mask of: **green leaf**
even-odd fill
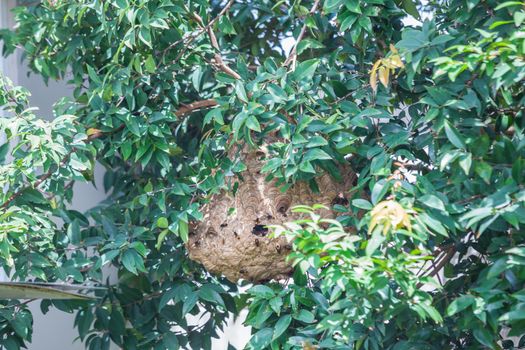
[[[145,27],[142,27],[139,32],[139,39],[149,47],[152,48],[152,46],[151,33],[149,29]]]
[[[297,49],[297,54],[300,55],[306,50],[309,49],[317,49],[324,48],[324,45],[320,42],[314,39],[312,39],[306,38],[308,39],[304,39],[298,44]]]
[[[10,146],[8,142],[0,146],[0,164],[2,164],[5,162],[7,154],[10,148]]]
[[[303,161],[326,160],[332,159],[332,157],[320,148],[314,148],[307,151],[303,158]]]
[[[496,6],[494,10],[497,11],[504,8],[514,6],[523,6],[523,2],[519,1],[507,1],[503,3],[502,3],[497,6]]]
[[[479,327],[474,329],[473,334],[475,339],[480,343],[490,348],[491,349],[495,349],[494,338],[493,334],[487,329],[483,327]]]
[[[68,225],[67,234],[69,238],[71,244],[72,244],[76,245],[80,243],[81,239],[80,226],[78,220],[75,219]]]
[[[294,77],[296,81],[300,81],[306,79],[312,79],[313,76],[316,71],[319,64],[319,60],[317,59],[312,59],[299,63],[297,66],[293,74]]]
[[[130,140],[127,140],[121,144],[121,149],[122,155],[124,160],[128,160],[131,155],[132,151],[132,144]]]
[[[148,56],[145,62],[145,67],[147,72],[152,74],[156,72],[156,64],[154,59],[152,55],[148,55]]]
[[[87,335],[90,328],[94,320],[94,316],[91,310],[80,310],[77,315],[75,320],[75,324],[77,325],[79,333],[80,338],[83,339]]]
[[[283,302],[282,298],[278,297],[271,298],[269,304],[272,310],[278,315],[281,313],[281,307],[283,306]]]
[[[188,242],[189,234],[189,230],[188,223],[182,220],[180,220],[179,223],[179,235],[185,244],[186,243]]]
[[[245,123],[248,116],[243,110],[242,112],[237,115],[234,119],[232,125],[232,129],[236,137],[238,136],[240,131],[242,127]]]
[[[504,322],[508,321],[513,322],[521,320],[525,320],[525,308],[521,308],[516,310],[510,311],[504,314],[498,319],[500,322]]]
[[[315,319],[315,317],[313,313],[307,310],[303,309],[301,309],[297,315],[293,316],[296,320],[306,323],[313,323]]]
[[[156,242],[155,248],[158,250],[160,250],[164,241],[166,237],[170,232],[171,231],[167,229],[163,229],[165,230],[162,230],[157,239],[157,244]]]
[[[373,207],[373,205],[368,201],[364,199],[356,199],[352,200],[352,205],[357,208],[368,210],[371,210]]]
[[[416,2],[415,2],[412,0],[402,0],[402,6],[405,11],[410,15],[417,19],[418,20],[422,19],[421,18],[416,6]]]
[[[428,303],[424,302],[419,304],[425,311],[431,319],[437,323],[441,323],[444,321],[443,320],[437,309]]]
[[[371,257],[374,253],[381,245],[386,239],[386,236],[382,234],[381,230],[375,229],[372,234],[371,238],[367,241],[366,250],[366,256]]]
[[[182,310],[182,315],[184,316],[188,314],[195,306],[198,300],[199,295],[197,294],[199,293],[192,293],[184,300]]]
[[[28,336],[32,321],[32,318],[30,314],[26,311],[22,312],[20,312],[15,314],[13,319],[10,320],[9,323],[16,333],[19,336],[23,339],[26,339]]]
[[[315,135],[309,139],[308,140],[306,147],[309,148],[319,147],[328,145],[328,142],[324,138],[320,136]]]
[[[475,169],[476,174],[477,174],[482,178],[485,183],[490,184],[490,182],[492,174],[492,167],[488,164],[486,162],[480,161],[481,162],[476,162]]]
[[[475,303],[475,297],[467,294],[468,295],[463,295],[455,299],[448,307],[446,312],[448,316],[452,316],[464,310]]]
[[[248,101],[248,99],[244,85],[241,80],[237,80],[235,84],[235,91],[238,98],[242,101],[247,103]]]
[[[115,237],[118,233],[118,229],[112,221],[108,218],[104,216],[103,216],[101,220],[102,221],[102,225],[104,229],[105,232],[111,237]]]
[[[460,166],[466,175],[468,175],[470,172],[471,167],[472,163],[472,155],[471,153],[467,153],[459,157],[459,162],[458,162]]]
[[[121,258],[121,261],[125,268],[127,270],[132,273],[136,275],[138,274],[135,257],[136,253],[137,254],[134,250],[130,249],[127,249],[123,254]]]
[[[267,88],[271,95],[275,97],[276,98],[276,102],[279,103],[285,101],[288,97],[285,91],[279,86],[275,84],[271,83],[269,83]]]
[[[275,296],[275,292],[269,287],[264,285],[257,285],[247,290],[247,292],[258,297],[266,299],[269,299]]]
[[[87,71],[88,75],[91,80],[92,81],[98,84],[101,84],[101,82],[100,78],[96,72],[94,68],[89,65],[87,65]]]
[[[355,13],[360,14],[362,13],[361,6],[360,7],[361,1],[359,0],[345,0],[344,2],[347,9]]]
[[[273,331],[272,328],[264,328],[254,334],[250,340],[250,345],[255,349],[263,349],[267,347],[271,343],[273,335]]]
[[[246,120],[245,124],[248,128],[257,132],[261,132],[261,128],[259,122],[255,116],[251,115],[246,119]]]
[[[390,182],[384,179],[383,179],[374,184],[372,191],[371,198],[372,204],[376,205],[384,196],[389,189],[390,187]]]
[[[0,344],[2,344],[5,348],[7,350],[19,350],[20,348],[20,346],[14,338],[15,337],[7,337],[6,339],[0,340]]]
[[[310,173],[315,174],[317,173],[315,169],[310,162],[301,162],[299,168],[299,170],[305,173]]]
[[[199,298],[203,300],[217,304],[221,306],[225,307],[224,301],[223,300],[219,293],[214,289],[212,285],[208,284],[205,284],[199,289],[198,294]]]
[[[373,33],[372,22],[369,17],[365,16],[360,16],[358,20],[359,25],[365,30],[370,33]]]
[[[278,158],[274,158],[269,160],[264,165],[261,170],[262,173],[265,173],[273,171],[278,168],[282,165],[282,159]]]
[[[224,119],[223,121],[222,110],[219,108],[214,108],[209,111],[206,115],[203,122],[205,126],[211,122],[211,121],[215,121],[217,123],[221,125],[224,125]]]
[[[407,29],[402,32],[402,40],[397,43],[396,47],[410,51],[415,51],[420,49],[426,46],[428,42],[427,38],[424,33],[419,30],[411,29]]]
[[[119,337],[123,336],[126,328],[125,322],[126,324],[126,322],[122,314],[118,309],[119,308],[114,307],[111,311],[109,323],[109,330],[115,337]]]
[[[440,171],[443,171],[447,166],[455,161],[461,154],[461,152],[457,150],[453,150],[455,151],[447,152],[442,156],[442,158],[440,164]]]
[[[342,0],[327,0],[325,1],[324,2],[324,10],[328,12],[334,12],[346,1]]]
[[[157,227],[164,229],[168,228],[169,227],[169,223],[167,219],[168,218],[163,217],[159,217],[157,220]]]
[[[177,336],[173,333],[171,332],[167,332],[163,334],[163,344],[166,348],[167,349],[178,349],[179,347],[179,342]]]
[[[525,22],[525,11],[516,11],[513,16],[514,22],[516,27],[523,25],[521,24]],[[0,158],[1,160],[1,156]]]
[[[158,307],[159,312],[172,300],[176,297],[180,292],[179,288],[173,288],[173,286],[170,290],[166,291],[164,291],[161,297]]]
[[[445,205],[444,205],[443,201],[436,196],[431,194],[427,194],[419,198],[419,201],[428,207],[434,209],[440,210],[442,211],[446,211]]]
[[[272,340],[274,340],[280,337],[288,328],[292,320],[292,319],[291,315],[283,315],[277,322],[275,325]]]
[[[445,122],[444,125],[446,135],[449,140],[455,147],[463,149],[466,149],[466,145],[461,136],[454,127],[447,122]]]

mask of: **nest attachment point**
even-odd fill
[[[203,220],[195,224],[187,246],[190,258],[201,263],[211,273],[222,274],[232,282],[242,279],[254,282],[259,282],[287,278],[292,272],[291,266],[285,259],[292,249],[284,238],[269,238],[267,225],[278,225],[300,219],[302,214],[291,212],[290,208],[297,205],[305,205],[322,204],[329,207],[346,201],[345,194],[351,187],[356,174],[347,168],[343,173],[344,181],[338,182],[326,173],[317,179],[319,193],[314,193],[307,183],[298,182],[283,194],[274,181],[265,181],[265,175],[260,172],[263,165],[262,159],[265,154],[260,151],[251,151],[246,148],[241,152],[241,158],[248,169],[240,173],[239,185],[235,195],[225,191],[213,196],[202,208]],[[335,213],[329,210],[320,213],[325,217],[335,217]]]

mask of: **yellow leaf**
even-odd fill
[[[402,61],[400,56],[396,54],[396,55],[391,56],[390,60],[391,60],[392,65],[396,68],[403,68],[404,66],[403,62]]]
[[[381,64],[381,60],[379,60],[375,62],[370,73],[370,85],[374,93],[377,91],[377,70],[380,64]]]
[[[377,71],[375,70],[373,70],[370,75],[370,85],[374,93],[376,93],[377,89]]]
[[[373,66],[371,71],[377,70],[380,65],[381,65],[382,61],[382,59],[380,59],[376,61]]]
[[[88,137],[89,136],[101,133],[101,130],[94,128],[89,128],[86,133],[87,133]]]
[[[373,215],[372,214],[371,219],[369,225],[368,233],[371,234],[376,226],[377,226],[377,220],[378,222],[377,216]]]
[[[369,225],[368,233],[371,234],[376,226],[380,225],[384,227],[382,231],[385,236],[391,229],[395,230],[405,228],[411,232],[411,224],[409,215],[401,205],[397,202],[392,200],[387,201],[383,201],[377,204],[371,211],[371,219]]]
[[[398,52],[394,45],[392,44],[390,44],[389,47],[390,47],[390,51],[395,54],[399,53]]]
[[[318,349],[316,348],[318,347],[314,346],[308,342],[304,342],[303,345],[303,350],[313,350]]]
[[[390,71],[389,69],[383,66],[379,68],[379,79],[383,86],[388,87]]]

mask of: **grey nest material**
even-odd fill
[[[269,238],[269,231],[266,225],[278,225],[303,218],[301,214],[291,212],[290,208],[296,205],[304,205],[323,204],[330,208],[337,203],[347,204],[346,194],[352,186],[355,174],[347,168],[343,170],[344,181],[338,182],[326,173],[317,179],[319,193],[314,193],[307,183],[297,183],[283,194],[274,181],[265,181],[265,175],[260,173],[266,154],[261,151],[251,151],[246,148],[241,152],[241,158],[247,167],[240,175],[238,188],[235,195],[226,191],[212,196],[209,202],[202,207],[203,220],[194,225],[187,246],[190,258],[202,264],[211,273],[223,275],[234,283],[240,279],[256,282],[284,279],[290,276],[292,269],[286,258],[292,248],[284,238]],[[328,218],[336,217],[332,210],[326,210],[320,214]]]

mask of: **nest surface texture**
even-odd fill
[[[348,168],[343,171],[344,182],[337,182],[328,173],[316,179],[320,193],[314,193],[307,183],[297,183],[283,194],[274,181],[265,181],[265,175],[260,173],[263,163],[264,152],[244,149],[240,155],[247,169],[240,174],[239,185],[235,195],[226,191],[213,196],[202,208],[203,220],[195,224],[187,246],[190,258],[201,263],[211,273],[222,274],[232,282],[242,279],[254,282],[260,282],[288,277],[293,270],[285,257],[290,253],[291,247],[284,238],[268,238],[270,231],[265,225],[278,225],[303,218],[300,213],[292,213],[290,208],[297,205],[323,204],[328,207],[332,207],[334,203],[346,202],[345,196],[355,176]],[[330,209],[320,213],[323,217],[332,218],[336,215]]]

